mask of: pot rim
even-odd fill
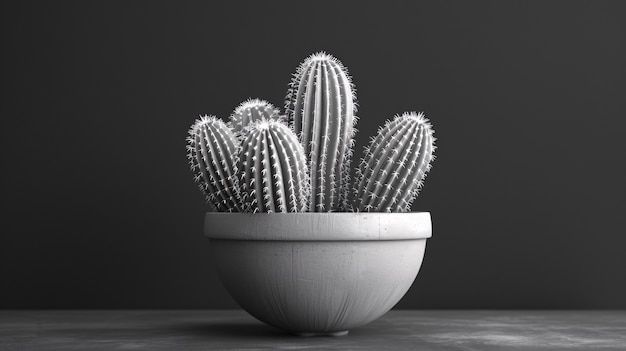
[[[430,212],[413,212],[395,213],[373,212],[310,212],[288,213],[245,213],[207,212],[205,216],[204,235],[211,239],[230,240],[287,241],[374,241],[426,239],[432,237],[432,228]]]

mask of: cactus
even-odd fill
[[[426,174],[431,168],[430,162],[433,160],[434,142],[433,130],[428,120],[424,117],[423,113],[406,112],[385,124],[367,146],[356,177],[354,191],[357,206],[360,211],[383,212],[409,212],[412,202],[418,194]]]
[[[286,116],[280,115],[280,111],[270,103],[264,100],[256,99],[248,99],[240,104],[233,112],[230,117],[228,124],[238,138],[242,139],[244,128],[255,121],[260,120],[264,118],[269,120],[272,119],[286,123]]]
[[[235,159],[238,150],[236,138],[226,124],[214,116],[203,116],[195,121],[189,130],[187,140],[188,157],[191,168],[195,175],[195,181],[199,183],[199,187],[205,196],[208,203],[220,212],[241,211],[239,203]]]
[[[352,156],[353,138],[355,131],[356,115],[356,95],[353,85],[346,69],[337,58],[323,52],[319,52],[310,56],[301,63],[289,86],[285,104],[285,108],[291,127],[298,136],[308,157],[312,190],[309,210],[318,212],[346,210],[349,191],[350,162]]]
[[[243,207],[249,212],[302,212],[307,210],[307,203],[310,196],[310,189],[308,171],[304,151],[296,136],[287,125],[274,120],[263,119],[252,124],[246,128],[245,135],[238,158],[238,162],[240,166],[239,175],[240,193]]]

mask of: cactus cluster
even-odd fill
[[[385,123],[365,149],[350,193],[350,165],[353,152],[357,106],[355,89],[347,70],[338,59],[321,51],[306,58],[299,66],[290,83],[285,102],[285,115],[266,100],[248,99],[235,108],[227,124],[212,115],[198,118],[190,129],[187,139],[188,158],[194,175],[212,210],[230,212],[325,212],[346,211],[409,212],[411,205],[417,195],[430,168],[435,148],[432,126],[422,113],[406,112]]]

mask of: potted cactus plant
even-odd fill
[[[431,125],[422,113],[408,112],[396,116],[381,127],[365,149],[354,180],[350,179],[357,109],[355,89],[347,70],[335,57],[321,51],[306,58],[297,69],[286,94],[285,115],[267,101],[256,99],[247,100],[235,109],[227,123],[214,116],[204,116],[194,122],[187,138],[188,157],[197,182],[210,207],[205,217],[205,233],[211,240],[211,254],[216,264],[218,275],[233,298],[250,314],[268,324],[301,335],[344,335],[351,329],[373,321],[391,309],[407,291],[417,275],[423,258],[426,240],[431,236],[431,221],[429,212],[410,212],[410,208],[431,166],[435,140]]]

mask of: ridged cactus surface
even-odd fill
[[[298,68],[290,84],[285,103],[285,110],[294,131],[299,137],[309,161],[310,174],[312,191],[309,211],[321,212],[346,210],[349,191],[350,162],[352,156],[353,138],[355,131],[354,126],[356,122],[356,95],[353,85],[346,69],[337,58],[323,52],[310,55]]]
[[[245,211],[250,212],[302,212],[307,210],[310,193],[309,176],[304,151],[296,136],[288,126],[275,120],[262,119],[249,126],[246,130],[239,156],[239,180],[241,197]]]
[[[242,133],[245,127],[256,121],[258,121],[264,118],[268,120],[275,120],[287,123],[286,116],[280,115],[280,111],[270,103],[264,100],[258,99],[248,99],[240,104],[232,113],[229,119],[229,126],[237,136],[242,136]]]
[[[365,153],[357,172],[354,190],[356,204],[360,211],[383,212],[409,212],[411,205],[423,183],[424,177],[430,169],[430,163],[434,157],[433,152],[435,148],[433,132],[431,125],[422,113],[411,112],[397,116],[383,126],[365,149]]]
[[[195,121],[189,130],[187,140],[188,159],[196,180],[208,203],[220,212],[231,211],[237,212],[241,210],[237,193],[238,188],[236,184],[237,178],[235,159],[238,149],[238,144],[234,135],[224,122],[214,116],[203,116]]]

